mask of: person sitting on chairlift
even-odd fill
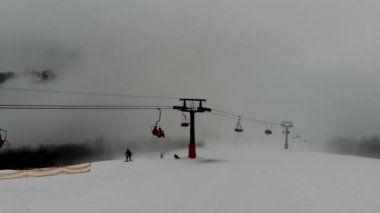
[[[161,138],[161,137],[165,138],[165,134],[162,128],[160,127],[158,128],[157,137]]]

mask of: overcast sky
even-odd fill
[[[40,84],[19,77],[2,85],[8,87],[36,88],[185,97],[207,98],[209,106],[236,113],[271,121],[291,120],[295,122],[297,132],[315,143],[322,143],[334,136],[362,137],[377,134],[380,129],[379,69],[380,65],[380,28],[378,10],[380,2],[373,0],[320,0],[316,1],[306,0],[234,0],[193,0],[189,1],[167,0],[111,0],[105,1],[97,0],[1,0],[0,5],[0,72],[13,71],[20,74],[32,70],[51,69],[58,74],[55,82]],[[133,131],[140,130],[142,135],[156,118],[157,112],[52,112],[4,111],[0,113],[0,128],[7,128],[16,140],[27,137],[44,138],[47,134],[51,138],[72,135],[84,139],[100,132],[121,138],[126,137],[133,139]],[[0,91],[1,102],[11,104],[57,103],[84,104],[93,103],[122,104],[168,104],[163,100],[149,100],[84,97],[40,94],[28,94]],[[203,115],[199,121],[202,125],[197,129],[200,138],[217,139],[221,134],[231,130],[235,122]],[[263,139],[263,126],[246,124],[252,131],[246,134],[247,138],[254,140]],[[169,111],[166,118],[168,128],[177,124],[182,117],[178,113]],[[187,136],[187,132],[173,127],[171,131]],[[282,136],[278,132],[273,138],[280,140]],[[170,106],[177,101],[168,101]],[[221,125],[212,126],[216,122]]]

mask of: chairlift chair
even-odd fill
[[[161,109],[158,108],[159,112],[159,118],[156,122],[154,126],[151,126],[151,133],[155,136],[159,138],[163,138],[165,137],[165,133],[162,127],[160,126],[158,126],[159,121],[160,123],[161,117]]]
[[[185,112],[182,112],[183,118],[181,123],[181,127],[188,127],[189,125],[189,123],[185,114],[183,113]]]
[[[163,127],[157,126],[151,126],[151,131],[153,135],[159,138],[165,138],[165,133],[163,129],[161,128]]]
[[[162,128],[161,127],[154,125],[156,126],[152,126],[150,127],[151,129],[151,133],[155,136],[159,135],[158,134],[158,128]]]
[[[272,129],[271,131],[272,127],[272,123],[270,123],[269,129],[266,123],[265,126],[266,126],[265,133],[267,135],[271,135],[272,133]]]
[[[189,125],[189,123],[183,122],[181,123],[181,127],[188,127]]]
[[[0,148],[1,148],[5,145],[9,145],[9,142],[7,140],[7,130],[0,129]]]
[[[235,132],[239,133],[243,132],[243,129],[241,123],[241,118],[239,115],[238,121],[235,128],[234,127]]]

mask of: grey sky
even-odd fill
[[[344,135],[358,137],[375,134],[379,131],[380,119],[377,109],[380,105],[378,81],[379,77],[380,31],[378,10],[380,2],[371,0],[358,1],[324,0],[314,1],[296,0],[220,1],[204,0],[181,1],[167,0],[102,1],[80,0],[55,1],[43,0],[3,0],[0,4],[0,70],[20,72],[33,69],[52,69],[58,73],[58,81],[43,85],[35,84],[25,80],[10,81],[4,86],[16,86],[30,88],[41,88],[189,97],[203,97],[208,99],[208,104],[229,111],[273,121],[294,120],[300,133],[314,142],[322,142],[331,136]],[[157,112],[126,114],[122,117],[115,112],[70,113],[73,117],[67,116],[67,112],[58,112],[59,121],[50,114],[45,118],[30,112],[22,112],[23,117],[15,118],[13,112],[6,112],[5,118],[0,120],[0,126],[18,133],[43,134],[43,130],[35,130],[26,124],[39,117],[38,125],[49,126],[54,133],[61,131],[63,122],[76,131],[76,126],[81,126],[79,134],[86,134],[84,126],[101,122],[114,128],[92,127],[86,132],[103,131],[122,137],[132,137],[124,131],[120,132],[116,127],[132,130],[148,125]],[[142,100],[122,100],[98,98],[67,97],[47,95],[14,95],[8,92],[0,92],[4,103],[126,103],[130,104],[147,103]],[[202,117],[201,136],[217,134],[220,130],[210,124],[221,121],[217,117],[211,121]],[[263,126],[258,125],[248,125],[253,129],[248,138],[255,140],[262,139]],[[222,125],[223,132],[229,131],[234,122],[228,120]],[[172,125],[180,116],[176,114],[168,118],[167,125]],[[278,133],[275,138],[280,140],[282,136]],[[78,116],[83,116],[77,123]]]

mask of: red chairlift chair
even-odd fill
[[[182,112],[183,118],[180,126],[183,127],[188,127],[189,125],[189,123],[185,114],[183,113],[185,112]]]
[[[241,118],[239,115],[238,121],[235,128],[234,127],[235,132],[239,133],[243,132],[243,129],[241,123]]]
[[[152,132],[153,136],[155,136],[159,138],[163,138],[165,137],[165,133],[163,129],[161,128],[163,127],[158,126],[159,121],[160,123],[161,117],[161,109],[158,108],[159,112],[159,118],[156,122],[154,126],[151,126],[151,134]]]
[[[9,145],[8,141],[7,140],[7,131],[2,129],[0,129],[0,148],[1,148],[5,145]]]

